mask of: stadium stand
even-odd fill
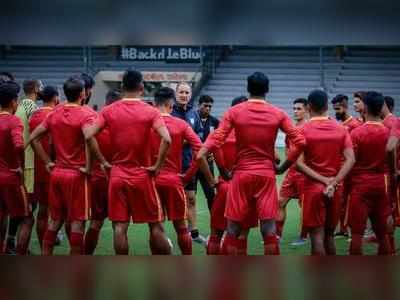
[[[346,47],[342,57],[338,57],[335,47],[325,47],[321,50],[317,47],[235,47],[216,64],[209,80],[205,80],[201,93],[210,95],[216,99],[214,114],[220,116],[229,106],[231,99],[236,96],[246,93],[245,87],[246,77],[251,73],[258,70],[266,73],[271,81],[270,101],[288,111],[291,109],[291,102],[295,97],[305,97],[312,88],[325,87],[330,97],[340,93],[351,95],[354,91],[375,89],[385,94],[393,96],[396,100],[400,99],[400,48],[386,47]],[[2,46],[0,50],[0,70],[12,72],[19,81],[29,78],[39,78],[46,84],[61,86],[64,79],[68,76],[82,72],[94,74],[101,70],[123,70],[130,66],[146,71],[200,71],[203,67],[197,63],[134,62],[117,59],[119,47],[32,47],[20,46],[10,47]],[[397,105],[396,112],[400,111],[400,105]]]

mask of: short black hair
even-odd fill
[[[368,113],[374,116],[380,116],[382,109],[383,106],[385,102],[384,98],[382,94],[375,91],[368,91],[365,96],[363,101],[366,107],[367,107]]]
[[[293,103],[293,104],[297,104],[299,103],[304,105],[305,106],[309,105],[308,104],[308,103],[307,99],[303,98],[298,98],[294,100]]]
[[[121,99],[122,99],[122,95],[120,91],[121,90],[115,89],[111,89],[113,90],[108,91],[105,98],[105,104],[108,105],[109,105]]]
[[[51,101],[55,96],[59,96],[59,93],[57,88],[53,86],[45,86],[43,90],[41,92],[41,98],[45,104]]]
[[[235,97],[232,101],[231,104],[232,107],[241,103],[248,101],[248,98],[247,97],[242,95],[242,96]]]
[[[267,76],[261,72],[255,72],[247,78],[247,90],[251,96],[262,97],[264,97],[269,91],[269,80]]]
[[[137,91],[140,86],[143,82],[143,78],[142,73],[136,70],[129,69],[124,72],[122,80],[122,84],[123,90],[130,92],[132,92]]]
[[[80,77],[70,77],[70,78],[66,80],[63,86],[64,93],[66,97],[68,102],[74,102],[79,99],[79,98],[81,94],[84,90],[84,84],[83,80],[80,79]]]
[[[210,96],[208,95],[203,95],[199,97],[198,103],[201,105],[203,103],[214,103],[214,99]]]
[[[28,80],[24,80],[23,85],[23,89],[25,94],[30,94],[36,91],[35,90],[35,89],[40,86],[40,82],[38,80],[34,79],[26,79]]]
[[[384,101],[390,112],[394,112],[393,111],[395,104],[394,98],[393,98],[389,96],[384,96]]]
[[[335,96],[331,101],[332,104],[343,104],[347,105],[348,101],[348,96],[341,94],[339,94]]]
[[[159,106],[166,104],[167,102],[171,100],[175,100],[175,92],[172,88],[168,87],[161,87],[155,94],[154,100],[156,105]]]
[[[80,77],[84,82],[85,88],[84,86],[85,90],[87,89],[90,89],[94,87],[95,83],[95,82],[92,76],[86,73],[81,73]]]
[[[362,100],[362,102],[366,94],[366,92],[364,91],[358,91],[354,93],[353,96],[354,98],[358,98]]]
[[[308,96],[308,104],[311,110],[312,110],[319,113],[326,111],[328,108],[328,97],[327,93],[321,90],[313,90]]]
[[[20,87],[16,82],[12,81],[8,81],[1,84],[0,85],[0,106],[5,108],[9,106],[12,101],[18,99],[18,95],[20,91]]]
[[[0,72],[0,84],[6,82],[11,81],[15,81],[15,77],[9,72]]]

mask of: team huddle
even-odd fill
[[[172,248],[162,223],[167,219],[173,223],[180,251],[185,255],[192,255],[192,241],[202,241],[196,226],[195,193],[198,179],[206,195],[210,216],[210,236],[205,243],[208,255],[246,255],[248,234],[251,228],[259,228],[264,244],[264,255],[280,255],[279,243],[286,217],[286,205],[290,199],[298,199],[301,207],[301,239],[310,238],[312,255],[336,255],[335,230],[339,227],[339,233],[352,235],[348,254],[357,255],[363,254],[363,237],[367,228],[371,227],[378,245],[377,253],[381,255],[395,255],[394,230],[400,223],[400,207],[397,162],[398,140],[400,136],[400,120],[392,114],[394,100],[377,92],[358,92],[354,94],[354,107],[359,116],[353,118],[348,112],[348,98],[341,94],[331,100],[337,121],[328,116],[328,95],[322,90],[313,90],[306,99],[300,98],[292,102],[296,125],[284,111],[268,102],[269,80],[263,73],[255,72],[247,78],[248,97],[237,97],[220,121],[198,114],[186,113],[191,92],[190,84],[182,82],[174,89],[163,87],[156,91],[152,105],[143,101],[144,87],[142,74],[135,70],[127,70],[122,77],[121,93],[109,92],[104,108],[98,113],[88,106],[90,95],[87,88],[93,85],[87,75],[68,78],[63,85],[66,102],[60,104],[58,90],[48,85],[41,90],[42,108],[31,109],[28,102],[18,105],[19,85],[11,78],[0,78],[0,252],[7,253],[7,223],[17,219],[16,254],[28,255],[35,207],[39,207],[36,216],[36,230],[43,255],[52,255],[60,229],[65,226],[71,254],[94,254],[105,218],[112,222],[115,254],[129,254],[128,229],[130,223],[147,223],[149,227],[149,244],[152,254],[171,254]],[[279,129],[286,134],[286,159],[282,163],[275,147]],[[210,110],[213,100],[203,95],[198,102],[205,111]],[[279,194],[275,177],[286,172]],[[24,83],[24,92],[36,90],[37,86]],[[32,151],[34,166],[29,167],[28,150]],[[219,179],[214,176],[213,163],[218,167]]]

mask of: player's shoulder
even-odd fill
[[[12,127],[19,126],[23,126],[23,122],[17,115],[13,114],[11,114],[7,120],[7,121]]]

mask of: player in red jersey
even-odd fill
[[[388,236],[386,230],[387,224],[387,219],[391,212],[389,200],[386,191],[385,177],[386,145],[388,141],[389,131],[382,123],[380,115],[384,101],[383,96],[375,92],[368,92],[363,100],[365,107],[364,115],[366,123],[352,131],[351,136],[353,143],[356,161],[352,171],[351,184],[351,190],[349,208],[349,223],[351,230],[352,239],[349,251],[352,255],[362,255],[362,240],[368,217],[371,221],[371,224],[379,243],[379,247],[378,254],[390,254],[390,245]]]
[[[391,244],[391,247],[394,252],[396,248],[394,236],[396,226],[400,226],[400,197],[398,192],[399,188],[397,180],[393,180],[393,178],[390,174],[390,169],[387,164],[386,170],[387,184],[388,192],[393,213],[391,217],[388,220],[388,228],[387,228]],[[382,108],[381,117],[383,120],[383,124],[391,131],[395,126],[398,119],[393,113],[395,102],[393,98],[385,95],[384,100],[384,104]],[[396,165],[395,168],[399,166],[400,160],[400,147],[396,146],[396,151],[393,152],[393,157],[396,161]]]
[[[336,119],[347,129],[349,133],[356,128],[362,124],[358,119],[350,115],[348,111],[348,98],[346,95],[338,94],[333,98],[331,102],[334,110]],[[343,181],[343,194],[341,205],[340,222],[339,231],[335,233],[335,236],[341,236],[348,237],[348,230],[346,222],[347,207],[349,194],[351,189],[350,184],[350,176]]]
[[[186,223],[188,210],[182,178],[180,175],[182,168],[182,151],[184,144],[189,144],[194,154],[198,152],[202,144],[199,138],[187,122],[171,115],[173,105],[175,101],[175,93],[173,89],[167,87],[163,87],[155,93],[155,104],[161,113],[172,140],[172,143],[166,161],[160,172],[156,178],[156,188],[164,211],[169,220],[173,222],[177,236],[178,244],[183,255],[192,255],[192,240]],[[152,152],[154,155],[154,161],[156,161],[159,147],[160,147],[160,138],[158,134],[153,131],[151,136],[152,146]],[[205,159],[201,161],[201,169],[206,173],[206,177],[211,184],[214,185],[213,177],[209,169],[207,161]],[[193,168],[189,168],[189,172]]]
[[[90,169],[90,158],[86,146],[83,131],[94,122],[93,114],[80,105],[85,95],[83,82],[78,78],[71,77],[64,84],[64,93],[67,99],[67,103],[57,106],[44,122],[33,131],[31,138],[35,150],[45,163],[47,169],[51,169],[50,183],[49,206],[50,221],[44,237],[42,254],[47,255],[52,254],[57,234],[64,221],[71,224],[70,244],[71,248],[70,253],[74,255],[83,253],[83,239],[85,227],[85,222],[90,218],[90,194],[88,176]],[[50,134],[55,153],[56,160],[54,164],[41,145],[39,141],[46,133]]]
[[[19,118],[14,115],[17,109],[18,94],[20,89],[17,83],[10,81],[0,83],[0,254],[3,254],[5,250],[5,239],[7,224],[7,217],[13,218],[18,217],[22,220],[19,224],[17,239],[17,254],[22,255],[27,254],[33,222],[31,205],[28,201],[26,192],[23,181],[22,171],[24,167],[24,154],[23,125]]]
[[[364,107],[363,98],[364,98],[366,93],[362,91],[358,91],[353,94],[353,107],[355,112],[359,114],[360,115],[356,118],[359,122],[360,124],[364,122],[364,118],[363,115],[364,111]]]
[[[91,185],[91,215],[89,228],[86,232],[84,240],[85,249],[84,252],[87,255],[92,255],[97,247],[101,229],[107,216],[108,194],[108,190],[109,182],[107,174],[103,167],[101,165],[100,161],[95,161],[93,167],[92,175],[90,179]],[[96,139],[100,150],[107,161],[111,161],[113,152],[111,145],[110,134],[108,128],[104,128],[101,132],[96,135]],[[107,106],[119,100],[121,100],[122,96],[120,92],[115,90],[112,90],[107,93],[105,104]]]
[[[257,72],[248,77],[248,83],[247,87],[250,97],[248,101],[230,108],[225,114],[221,125],[206,142],[198,153],[197,158],[203,157],[225,143],[231,132],[235,130],[237,149],[237,161],[228,193],[225,215],[228,220],[227,233],[224,239],[222,247],[229,254],[238,254],[238,238],[243,227],[241,224],[247,216],[252,207],[256,206],[257,215],[261,222],[261,231],[264,241],[264,254],[279,254],[279,246],[276,234],[275,222],[278,212],[278,201],[275,176],[276,172],[281,173],[287,169],[297,158],[304,146],[304,139],[299,130],[295,128],[287,114],[271,104],[265,101],[265,96],[269,89],[269,80],[263,73]],[[290,150],[286,161],[276,170],[275,163],[274,146],[279,128],[285,132],[293,146]]]
[[[325,92],[318,90],[313,90],[308,97],[308,102],[311,119],[303,126],[303,130],[306,141],[306,146],[304,150],[304,154],[300,157],[297,163],[298,168],[306,175],[303,189],[304,193],[303,206],[303,223],[309,230],[311,241],[311,253],[314,255],[334,255],[336,252],[334,240],[334,231],[339,220],[341,195],[340,190],[334,190],[337,186],[346,176],[351,169],[354,163],[354,154],[349,133],[343,126],[332,120],[327,116],[328,106],[328,97]]]
[[[286,207],[290,199],[298,199],[301,207],[302,191],[302,186],[304,182],[304,175],[296,170],[296,166],[292,166],[287,173],[283,180],[279,194],[279,217],[277,223],[277,234],[281,239],[284,224],[286,219]],[[305,124],[307,115],[307,99],[299,98],[293,101],[293,108],[294,118],[296,125],[300,128]],[[306,240],[307,232],[305,228],[301,224],[301,231],[300,236],[298,240],[291,244],[295,246],[304,244]],[[285,141],[286,147],[286,153],[288,153],[290,146],[289,141],[286,137]]]
[[[113,153],[108,196],[109,196],[108,213],[109,219],[113,222],[114,238],[114,247],[117,254],[128,254],[129,250],[127,234],[130,218],[135,223],[148,223],[150,228],[150,246],[153,254],[171,254],[171,248],[165,235],[162,224],[163,216],[161,204],[155,188],[154,175],[158,174],[167,155],[171,142],[171,138],[159,111],[141,100],[144,92],[143,78],[140,72],[132,70],[128,70],[124,73],[122,83],[123,99],[104,108],[94,126],[91,127],[85,135],[87,139],[96,135],[105,127],[109,128]],[[152,128],[162,137],[157,162],[151,167],[151,149],[150,136]],[[100,150],[94,144],[90,144],[93,151],[103,164],[108,165],[104,157],[99,157]]]
[[[50,177],[43,162],[37,154],[35,154],[34,183],[34,201],[40,206],[37,215],[37,222],[36,227],[37,235],[41,248],[43,239],[48,223],[48,201]],[[41,98],[43,102],[43,106],[34,112],[33,113],[29,121],[30,132],[32,133],[34,129],[44,121],[48,115],[48,114],[52,112],[54,108],[59,102],[59,94],[57,88],[50,86],[46,86],[41,93]],[[50,151],[49,136],[47,136],[42,138],[41,143],[44,151],[50,155]]]
[[[236,163],[237,158],[236,147],[236,141],[235,132],[232,131],[223,145],[219,148],[214,150],[215,161],[219,169],[220,176],[217,187],[217,192],[211,210],[211,218],[210,222],[211,232],[207,245],[207,255],[217,255],[226,252],[226,249],[221,249],[221,240],[227,227],[227,220],[224,215],[229,187],[232,177],[232,172]],[[247,251],[247,239],[250,227],[258,227],[258,220],[254,206],[250,211],[248,215],[242,223],[242,230],[237,241],[237,254],[242,255],[246,255]],[[232,107],[248,100],[246,96],[239,96],[232,100]]]

